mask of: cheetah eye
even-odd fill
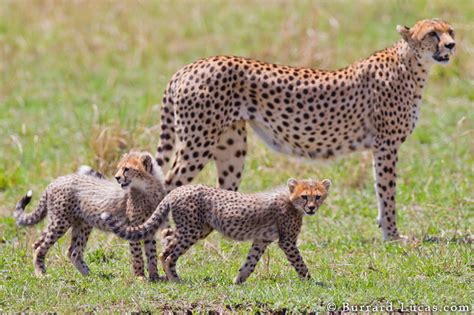
[[[125,172],[129,171],[129,168],[128,167],[124,167],[123,170]]]
[[[321,197],[321,195],[316,195],[315,198],[317,200],[319,200]]]
[[[454,31],[453,30],[449,30],[448,33],[453,39],[454,37]]]
[[[431,37],[438,37],[437,33],[434,31],[430,32],[427,34]]]
[[[308,200],[308,196],[306,195],[301,195],[301,198],[304,200]]]

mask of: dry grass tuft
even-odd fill
[[[94,112],[94,117],[89,142],[89,146],[94,155],[94,166],[102,173],[109,174],[115,170],[117,161],[124,152],[136,146],[133,139],[132,133],[123,128],[120,121],[115,121],[111,124],[101,123],[99,118],[100,116],[99,110],[97,106],[93,104]]]

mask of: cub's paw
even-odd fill
[[[242,283],[246,280],[242,279],[239,275],[235,277],[233,281],[233,284],[238,285],[242,284]]]
[[[420,243],[420,242],[416,237],[412,236],[412,237],[404,235],[399,235],[393,236],[387,241],[401,244],[402,245],[416,245]]]
[[[152,282],[163,282],[169,280],[164,276],[160,276],[157,274],[155,275],[150,275],[150,277],[149,281]]]

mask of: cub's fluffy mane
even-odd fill
[[[78,194],[80,198],[94,204],[99,205],[106,207],[116,204],[121,201],[125,201],[127,197],[127,192],[122,189],[118,183],[102,178],[98,178],[87,175],[82,175],[78,174],[74,176],[80,177],[81,181],[81,189],[78,190]]]
[[[165,182],[163,172],[161,168],[158,164],[155,158],[150,154],[150,156],[152,159],[152,163],[153,167],[152,174],[156,179],[163,183]]]
[[[259,192],[251,193],[251,195],[259,199],[266,200],[270,200],[276,197],[287,197],[289,201],[289,199],[290,193],[288,188],[286,185],[282,185],[270,189],[265,191]]]

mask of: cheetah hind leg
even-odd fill
[[[54,223],[49,223],[44,233],[43,241],[39,244],[35,244],[36,248],[33,259],[34,265],[34,270],[35,276],[40,277],[46,274],[45,257],[48,251],[54,244],[59,238],[63,236],[69,227],[69,222],[66,222],[65,225],[57,225]],[[40,237],[40,241],[42,237]]]
[[[236,191],[238,189],[244,167],[247,148],[246,131],[245,121],[239,121],[230,126],[220,137],[218,142],[214,150],[214,158],[216,165],[218,177],[219,188]]]
[[[81,223],[73,226],[72,231],[71,244],[68,251],[68,255],[71,261],[76,268],[83,276],[87,276],[89,274],[90,270],[86,263],[84,262],[83,257],[84,250],[88,240],[90,234],[92,230],[92,227],[85,223]]]
[[[240,284],[246,281],[246,280],[254,270],[257,264],[267,247],[272,241],[260,241],[255,240],[252,245],[247,257],[245,264],[240,268],[238,274],[234,280],[234,284]]]
[[[170,243],[174,240],[174,231],[170,228],[165,228],[167,229],[163,229],[160,234],[161,236],[161,241],[160,241],[162,248],[167,248]]]
[[[175,232],[171,229],[170,228],[168,229],[164,229],[161,233],[161,240],[160,242],[162,246],[163,250],[160,254],[159,256],[160,262],[162,265],[163,269],[164,269],[167,280],[170,280],[166,271],[166,260],[176,245],[177,241]]]
[[[40,236],[38,240],[33,244],[33,249],[35,250],[43,243],[45,238],[47,234],[47,231],[43,231]]]
[[[194,148],[185,147],[177,152],[174,157],[171,170],[168,171],[166,175],[165,186],[168,192],[177,187],[190,183],[205,166],[212,157],[212,153],[210,148],[213,148],[215,144],[215,140],[213,138],[199,137],[202,139],[206,139],[204,147]],[[190,137],[184,139],[184,143],[190,142],[192,143],[196,142],[196,139]],[[184,145],[179,144],[178,147],[182,147]]]
[[[182,255],[193,245],[199,240],[199,235],[189,235],[184,236],[176,232],[175,236],[175,240],[171,242],[167,248],[160,255],[160,260],[168,280],[174,282],[180,282],[181,280],[177,274],[176,269],[176,264],[178,259]]]

